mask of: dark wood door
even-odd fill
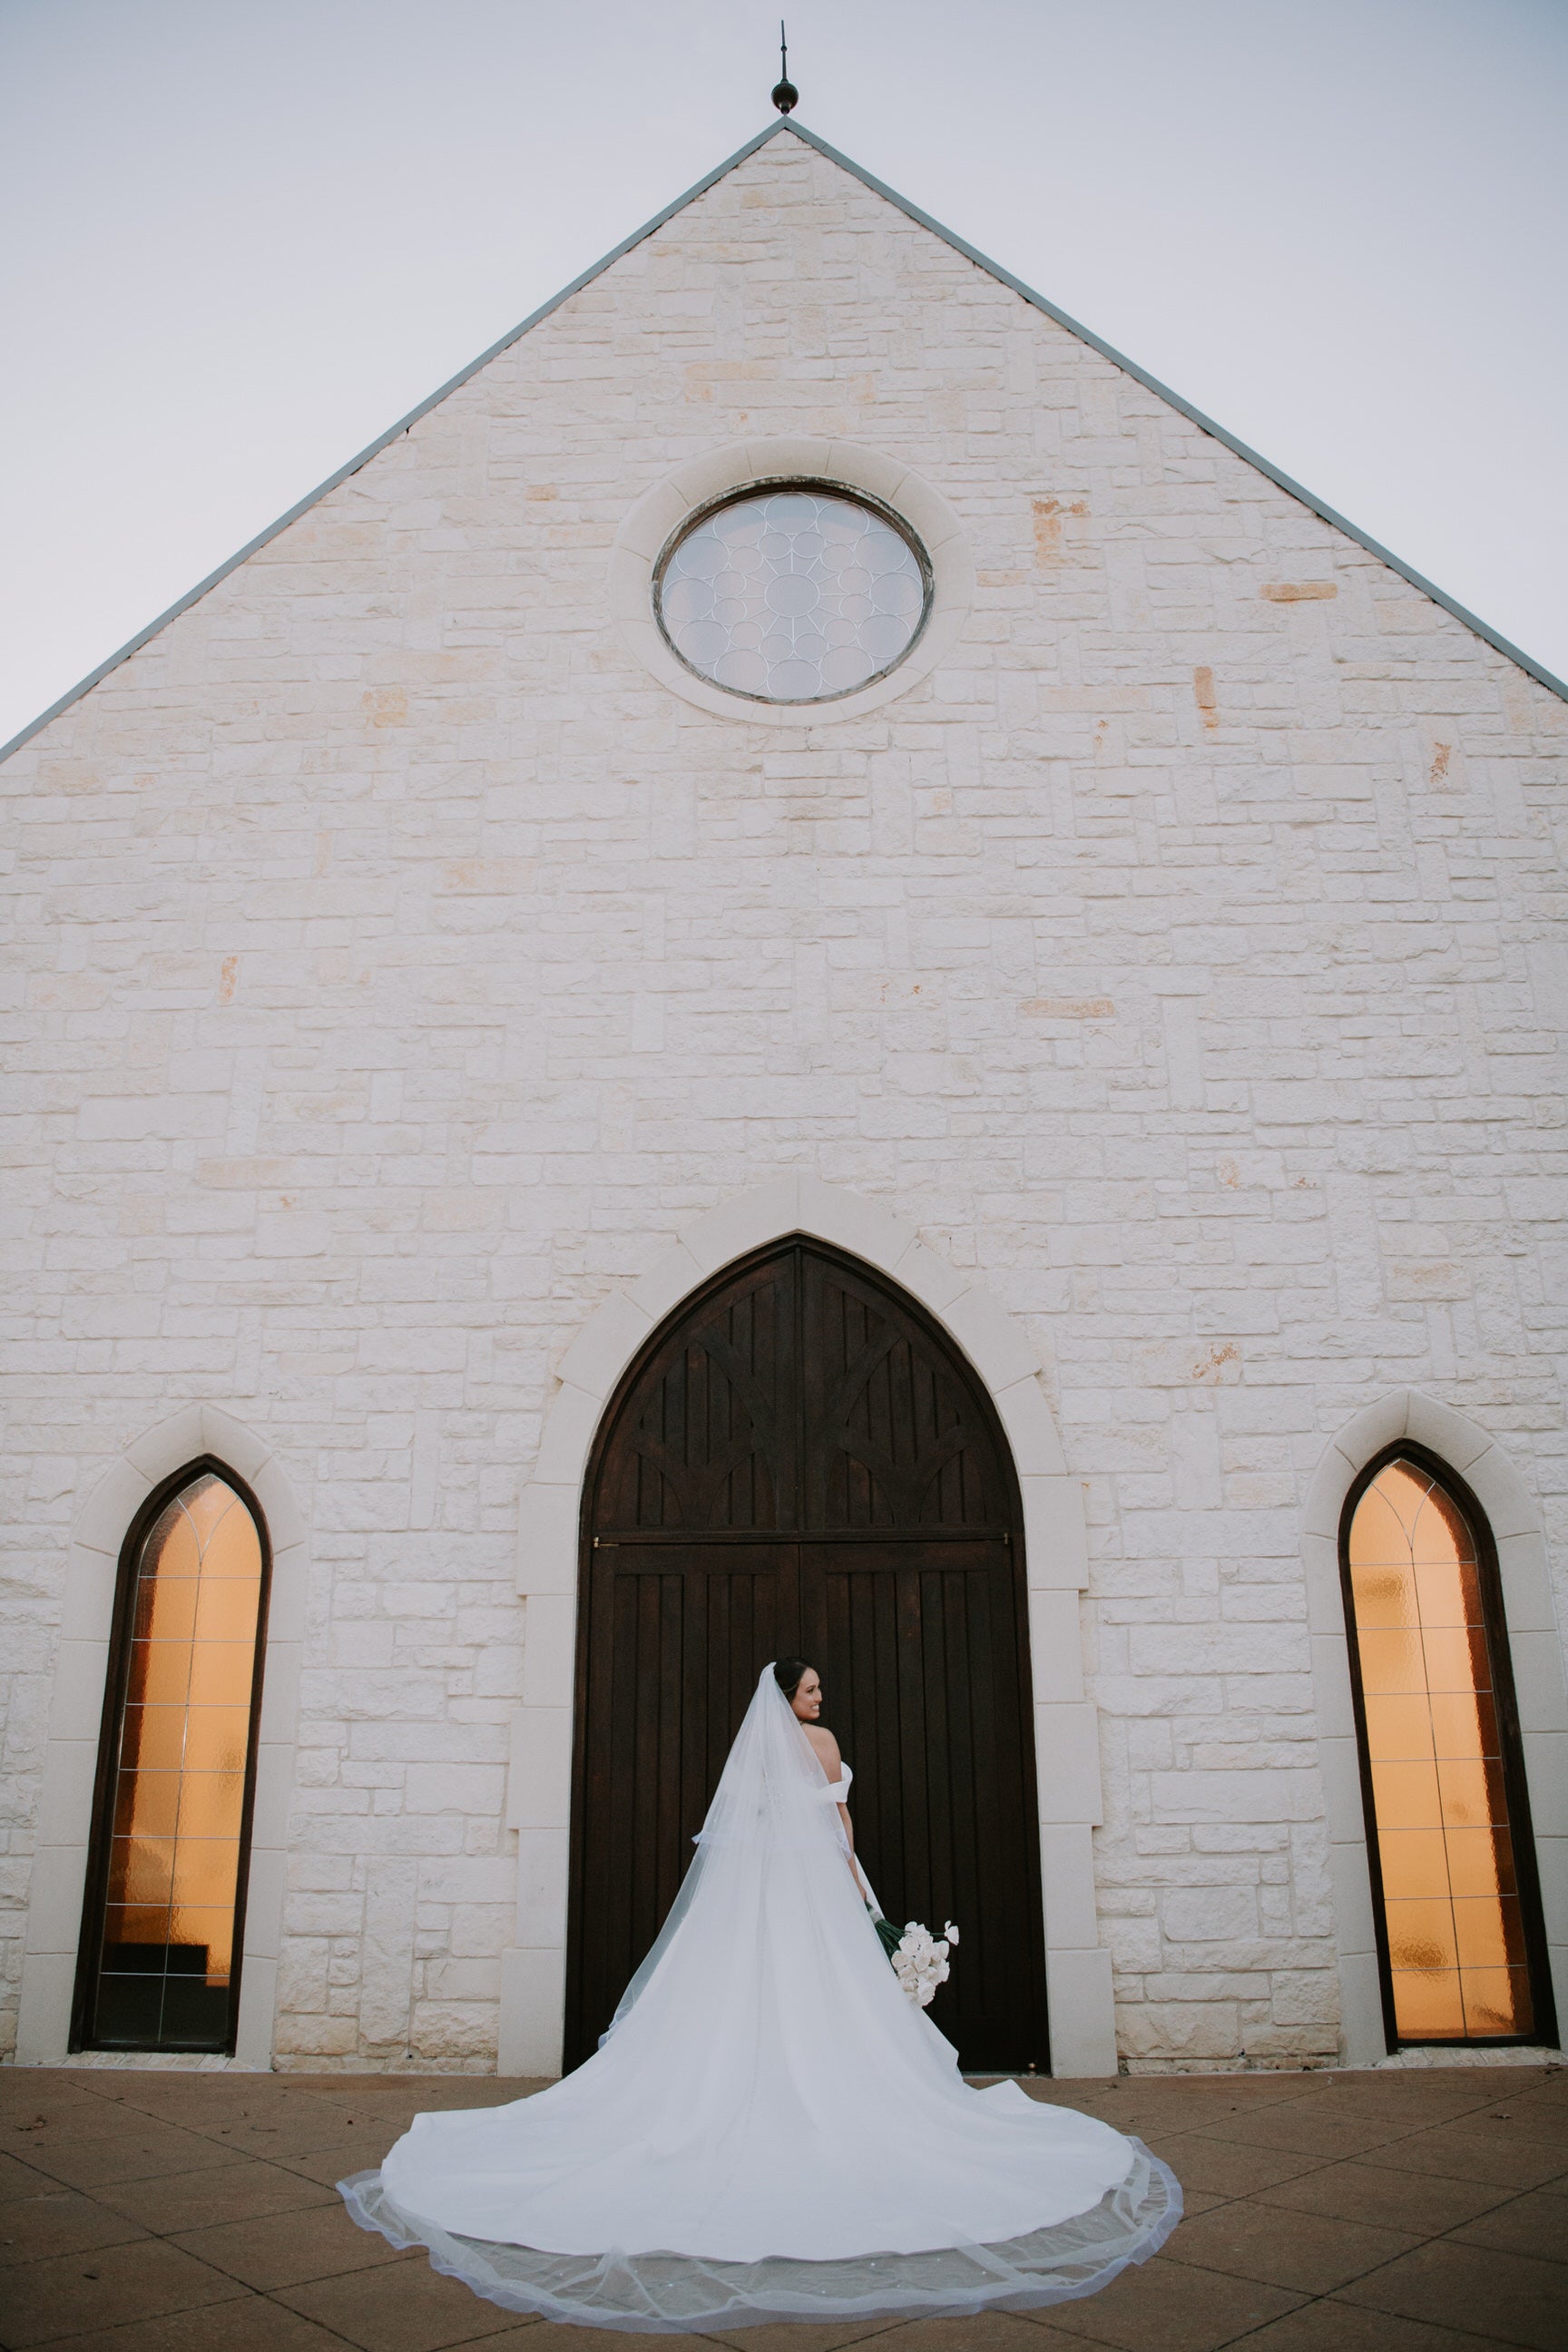
[[[674,1897],[729,1747],[765,1662],[795,1651],[816,1663],[827,1692],[824,1712],[856,1774],[852,1802],[858,1850],[889,1916],[960,1924],[963,1942],[931,2012],[970,2071],[1047,2069],[1044,1967],[1021,1517],[1016,1476],[996,1413],[972,1367],[915,1300],[858,1262],[799,1237],[741,1261],[693,1297],[650,1341],[605,1412],[585,1484],[580,1609],[566,2031],[566,2064],[589,2055]]]

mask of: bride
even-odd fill
[[[1034,2100],[1011,2080],[977,2091],[963,2082],[952,2048],[900,1988],[878,1937],[845,1806],[850,1776],[819,1717],[822,1685],[805,1661],[766,1666],[731,1751],[680,1891],[593,2058],[549,2089],[502,2107],[421,2114],[375,2172],[340,2184],[353,2218],[401,2246],[423,2242],[435,2263],[505,2308],[615,2329],[676,2332],[773,2320],[973,2314],[991,2305],[1017,2311],[1092,2293],[1163,2242],[1182,2213],[1174,2176],[1142,2147],[1099,2120]]]

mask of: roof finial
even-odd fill
[[[781,79],[771,93],[773,103],[781,114],[787,117],[798,102],[799,92],[787,77],[787,47],[784,23],[781,19]]]

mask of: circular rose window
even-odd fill
[[[923,625],[930,597],[930,569],[913,537],[889,515],[859,498],[811,484],[748,491],[709,511],[675,541],[658,566],[654,595],[659,624],[677,656],[696,675],[740,695],[777,704],[818,702],[852,693],[889,671],[910,649]]]

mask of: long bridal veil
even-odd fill
[[[1032,2307],[1090,2293],[1162,2243],[1181,2215],[1180,2191],[1165,2166],[1100,2121],[1031,2099],[1013,2082],[977,2091],[963,2083],[952,2047],[898,1987],[847,1864],[837,1816],[819,1765],[770,1668],[764,1670],[724,1769],[679,1895],[593,2058],[550,2089],[503,2107],[420,2115],[376,2173],[341,2184],[353,2217],[399,2245],[424,2243],[434,2263],[504,2307],[614,2329],[681,2332],[775,2319],[948,2315]]]

